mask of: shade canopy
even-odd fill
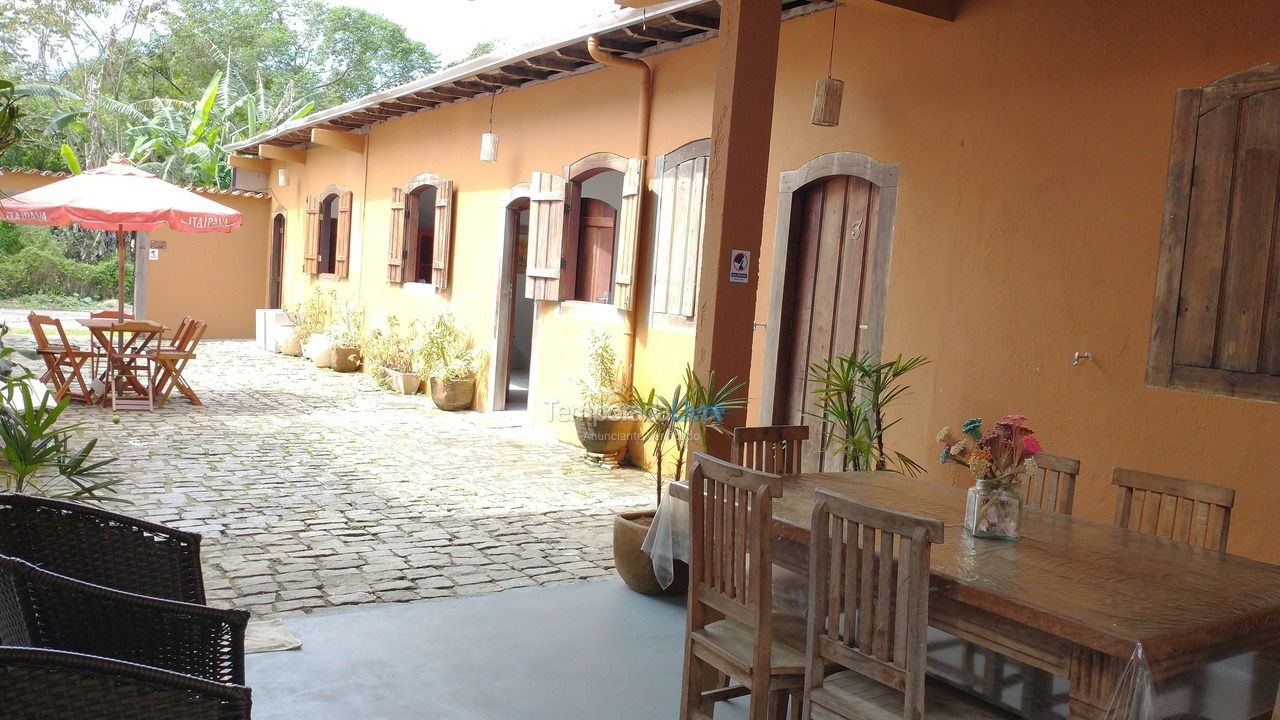
[[[77,224],[87,229],[111,231],[153,231],[166,225],[175,230],[185,232],[228,232],[243,225],[243,216],[238,212],[200,195],[164,181],[122,159],[116,159],[103,166],[42,187],[0,200],[0,220],[31,225],[64,225]]]

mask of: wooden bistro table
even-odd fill
[[[78,318],[77,322],[90,331],[95,352],[100,352],[104,358],[114,350],[120,350],[114,347],[111,337],[111,333],[115,327],[123,322],[140,322],[133,320],[122,321],[117,318],[100,317],[96,318],[90,318]],[[109,385],[108,379],[110,364],[109,360],[101,373],[96,375],[96,379],[105,386]],[[133,347],[136,340],[136,336],[125,341],[125,347],[132,351],[156,350],[160,348]],[[131,375],[125,378],[136,390],[143,390],[141,380]],[[168,332],[170,328],[160,325],[161,332],[156,339],[156,343],[163,343],[163,332]],[[100,402],[105,405],[107,394],[104,390],[103,396]]]
[[[1024,514],[1021,539],[1017,543],[973,538],[963,530],[964,491],[931,481],[882,472],[860,473],[808,473],[785,477],[782,497],[774,499],[774,564],[807,574],[809,533],[815,489],[822,487],[866,503],[941,519],[945,524],[945,541],[931,550],[930,626],[1070,680],[1069,717],[1081,720],[1100,720],[1106,712],[1116,687],[1137,646],[1141,644],[1154,682],[1223,658],[1253,650],[1271,651],[1280,637],[1280,567],[1059,514],[1028,509]],[[671,497],[688,500],[687,484],[672,484]]]

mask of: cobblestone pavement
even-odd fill
[[[317,369],[304,360],[269,354],[244,341],[208,341],[187,373],[206,406],[196,408],[174,394],[166,409],[121,413],[117,424],[110,410],[73,405],[63,418],[86,423],[85,435],[98,437],[101,453],[118,457],[117,467],[126,478],[121,495],[132,502],[123,512],[202,534],[206,585],[212,604],[245,608],[260,616],[308,611],[333,606],[459,596],[597,577],[611,573],[611,524],[614,513],[652,504],[649,479],[636,469],[606,470],[586,464],[579,450],[519,424],[519,415],[439,412],[423,394],[406,398],[378,388],[368,376]]]

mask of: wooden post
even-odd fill
[[[714,369],[718,385],[734,378],[749,382],[762,236],[781,15],[777,3],[766,0],[723,0],[713,107],[712,146],[702,269],[699,284],[694,369],[704,379]],[[732,251],[750,252],[751,265],[746,282],[730,282]],[[709,453],[727,459],[730,443],[728,437],[713,432],[708,438]],[[729,427],[745,425],[745,412],[739,410],[725,419]],[[749,385],[745,390],[748,397],[758,395]]]

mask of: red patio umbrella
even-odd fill
[[[22,224],[63,226],[75,223],[87,229],[117,232],[119,316],[123,321],[125,296],[125,260],[124,231],[153,231],[167,224],[172,229],[185,232],[228,232],[242,225],[243,217],[239,212],[163,180],[123,159],[113,159],[104,166],[0,201],[0,220]]]

